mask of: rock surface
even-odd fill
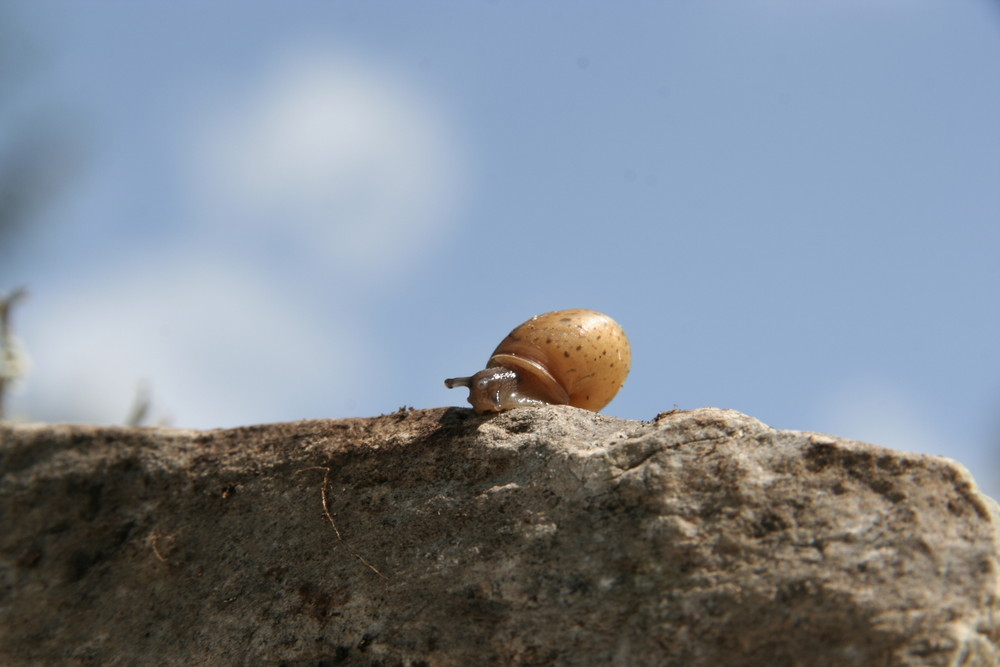
[[[458,408],[411,411],[370,419],[321,420],[212,431],[0,424],[0,664],[296,664],[463,665],[486,664],[831,665],[996,665],[999,657],[997,507],[956,463],[812,433],[774,430],[738,412],[713,409],[665,413],[651,423],[621,420],[567,407],[545,407],[482,417]]]

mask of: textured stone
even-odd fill
[[[998,656],[997,510],[960,465],[946,459],[904,453],[820,434],[774,430],[740,413],[714,409],[664,413],[651,423],[621,420],[567,407],[548,407],[480,417],[462,408],[402,412],[373,419],[321,420],[212,431],[0,424],[0,664],[397,664],[924,665],[996,665]]]

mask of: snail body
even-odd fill
[[[629,342],[621,326],[606,314],[587,309],[570,309],[538,315],[517,327],[497,346],[483,370],[470,377],[449,378],[444,381],[448,388],[463,386],[470,389],[469,402],[478,413],[505,411],[516,407],[561,404],[598,411],[610,402],[624,383],[630,369],[631,355]]]

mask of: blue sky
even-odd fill
[[[207,427],[318,417],[370,416],[409,406],[465,405],[464,391],[444,389],[442,378],[475,372],[507,331],[534,314],[572,306],[600,309],[622,322],[633,344],[633,374],[606,414],[645,420],[672,408],[715,406],[737,409],[776,427],[820,431],[958,459],[995,495],[1000,485],[1000,3],[983,0],[658,3],[67,2],[26,0],[0,5],[9,26],[4,66],[17,72],[0,101],[0,147],[43,120],[78,140],[78,168],[18,234],[0,237],[0,289],[30,288],[14,324],[33,365],[8,408],[22,419],[122,422],[141,382],[151,390],[153,421]]]

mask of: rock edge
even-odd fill
[[[369,419],[317,420],[210,431],[0,424],[0,663],[193,664],[221,663],[466,665],[471,664],[852,665],[997,665],[998,658],[997,508],[959,464],[942,458],[910,454],[816,433],[776,430],[737,412],[711,408],[664,413],[652,422],[627,421],[558,405],[482,417],[458,408],[409,411]]]

